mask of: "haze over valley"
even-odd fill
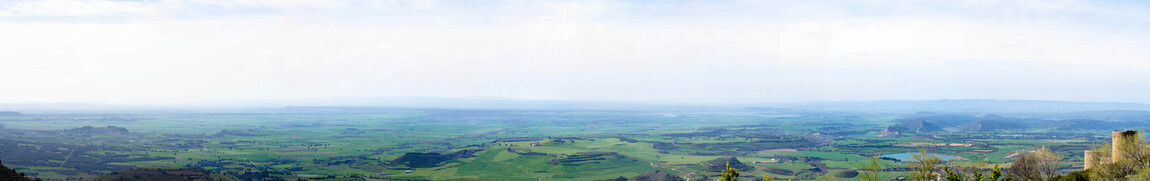
[[[1150,43],[1150,6],[1147,2],[1086,0],[856,1],[531,1],[187,0],[17,0],[0,2],[0,180],[243,180],[247,181],[560,180],[582,181],[715,180],[916,180],[983,181],[1150,180],[1150,145],[1142,132],[1150,127]]]

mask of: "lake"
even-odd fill
[[[915,154],[918,152],[908,152],[904,153],[900,153],[883,155],[881,156],[885,158],[890,158],[901,161],[905,161],[911,158],[913,154]],[[941,154],[927,153],[931,155],[936,155],[940,157],[945,161],[950,160],[956,158],[953,156]]]

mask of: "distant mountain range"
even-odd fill
[[[960,99],[958,100],[903,100],[881,101],[849,102],[812,102],[792,103],[770,104],[773,106],[799,109],[844,111],[910,113],[919,112],[970,112],[993,113],[1043,113],[1124,110],[1145,111],[1150,111],[1150,104],[1111,102],[1081,102],[1059,101],[1029,100],[992,100],[970,99]]]
[[[1150,111],[1150,104],[1107,102],[1079,102],[1028,100],[984,100],[974,99],[952,100],[904,100],[849,102],[817,102],[734,104],[712,103],[705,104],[691,103],[656,102],[567,101],[563,100],[533,100],[493,97],[468,97],[456,98],[434,97],[378,97],[376,98],[332,98],[251,100],[206,102],[175,104],[137,105],[88,103],[48,103],[0,104],[0,111],[18,111],[24,113],[53,112],[204,112],[222,111],[226,112],[247,111],[255,111],[287,108],[291,109],[394,108],[479,109],[504,109],[557,110],[573,109],[592,110],[689,110],[712,109],[743,109],[747,108],[768,109],[830,111],[872,112],[895,113],[938,112],[1022,113],[1046,113],[1104,111]]]
[[[1144,115],[1150,115],[1150,111],[1088,111],[1084,112],[1074,112],[1043,114],[1017,114],[1017,116],[1004,116],[996,114],[974,113],[947,113],[921,112],[902,115],[903,118],[892,120],[898,124],[888,126],[877,133],[878,137],[895,136],[911,133],[916,134],[946,132],[1002,132],[1019,131],[1034,128],[1046,128],[1060,130],[1106,130],[1129,129],[1143,129],[1150,128],[1150,118]]]

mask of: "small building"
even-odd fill
[[[412,170],[406,170],[402,173],[412,173]]]

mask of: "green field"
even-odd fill
[[[315,180],[349,178],[438,180],[461,179],[518,180],[589,180],[636,176],[648,171],[660,170],[694,180],[711,179],[720,175],[716,170],[708,169],[706,162],[722,157],[733,156],[753,169],[742,171],[747,180],[767,175],[781,179],[811,180],[820,176],[859,169],[861,164],[870,160],[869,155],[908,152],[922,150],[962,157],[951,164],[969,163],[977,160],[992,163],[1008,163],[1012,154],[1041,146],[1050,146],[1067,155],[1069,161],[1081,161],[1081,151],[1090,148],[1085,143],[1103,138],[1073,137],[1010,139],[964,138],[970,135],[943,132],[927,139],[914,134],[891,137],[875,137],[877,132],[892,123],[898,116],[828,112],[759,112],[738,109],[700,112],[681,111],[669,117],[662,111],[596,111],[373,109],[369,111],[276,111],[249,113],[36,114],[0,117],[5,155],[0,155],[4,163],[36,177],[59,180],[104,174],[132,167],[198,167],[231,175]],[[395,162],[410,153],[437,153],[430,157],[418,158],[420,164]],[[882,160],[884,168],[905,168],[902,163]],[[971,146],[945,146],[921,145],[957,143]],[[1039,130],[1028,134],[1045,134],[1056,131]],[[892,171],[884,174],[894,177],[904,173]],[[116,128],[125,128],[128,132],[117,132]],[[26,154],[36,158],[21,159]],[[986,136],[1002,136],[989,132]]]

